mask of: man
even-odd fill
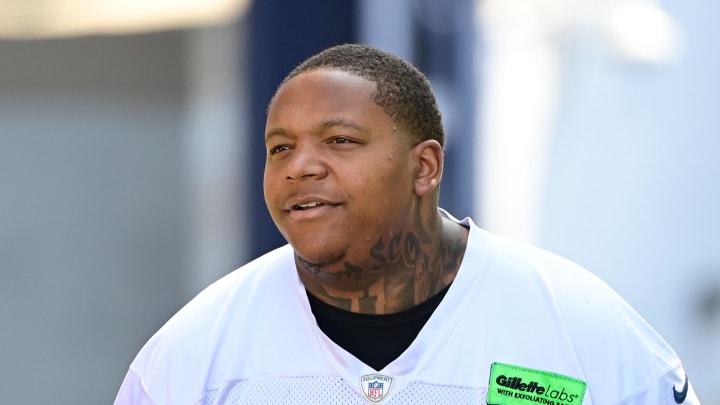
[[[438,207],[438,190],[443,168],[443,127],[429,82],[419,71],[395,56],[363,45],[345,45],[328,49],[299,65],[280,85],[269,106],[265,136],[268,153],[264,178],[265,199],[273,220],[289,244],[256,259],[205,289],[153,336],[133,362],[116,399],[116,404],[498,404],[609,405],[699,403],[676,354],[640,316],[602,282],[575,264],[544,251],[500,238],[481,230],[468,218],[460,221]]]

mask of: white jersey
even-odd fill
[[[425,404],[568,405],[699,404],[677,356],[669,346],[624,300],[597,278],[575,264],[540,249],[493,236],[466,219],[462,223],[471,229],[463,262],[447,294],[411,345],[396,359],[381,370],[373,370],[330,340],[317,326],[303,286],[296,273],[291,246],[285,246],[264,255],[212,284],[181,310],[149,340],[132,363],[116,399],[115,405],[180,404],[306,404],[332,405],[380,403],[384,405]]]

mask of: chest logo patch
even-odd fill
[[[500,363],[492,363],[487,398],[487,405],[534,405],[538,404],[551,405],[581,405],[587,388],[585,381],[549,372]]]
[[[379,402],[386,398],[392,387],[393,382],[393,378],[391,377],[379,374],[371,374],[362,376],[360,381],[361,387],[367,399],[373,402]]]

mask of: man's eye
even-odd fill
[[[354,141],[348,138],[342,137],[333,137],[335,138],[331,138],[328,143],[342,144],[353,143]]]
[[[273,155],[277,153],[282,152],[289,149],[289,146],[287,145],[279,145],[277,146],[272,147],[268,150],[268,154],[271,155]]]

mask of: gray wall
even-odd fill
[[[130,361],[147,338],[188,299],[183,279],[189,269],[183,256],[185,216],[182,178],[182,117],[184,106],[184,36],[179,31],[152,35],[32,41],[0,41],[0,326],[0,389],[3,403],[110,404]]]

